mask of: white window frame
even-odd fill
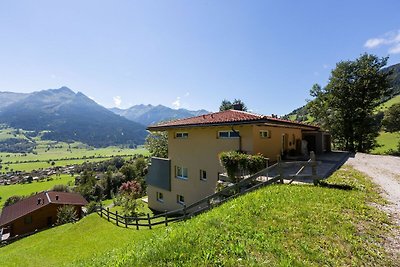
[[[177,203],[183,205],[185,205],[185,199],[183,195],[181,195],[177,194]]]
[[[207,172],[206,171],[201,169],[200,172],[200,180],[202,181],[206,181],[207,179]],[[204,177],[205,175],[205,179]]]
[[[179,179],[187,180],[188,178],[188,168],[187,168],[180,166],[175,166],[175,177]],[[185,169],[186,171],[186,176],[184,175],[185,173]]]
[[[218,131],[218,138],[221,139],[225,139],[238,138],[240,137],[239,132],[239,131],[228,130],[226,131]],[[228,133],[227,136],[221,136],[221,133]]]
[[[156,192],[156,197],[158,202],[162,202],[163,204],[164,200],[164,197],[162,192]]]
[[[178,139],[187,139],[189,134],[187,133],[189,132],[176,132],[175,134],[175,138]]]
[[[259,132],[260,138],[267,139],[271,138],[271,134],[270,130],[260,130]]]

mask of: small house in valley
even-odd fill
[[[10,237],[33,232],[37,230],[49,227],[55,224],[57,220],[57,216],[58,208],[65,205],[71,205],[75,207],[78,218],[82,218],[82,207],[86,205],[87,201],[79,194],[75,193],[50,191],[45,191],[19,201],[9,206],[3,208],[0,218],[0,229],[4,229],[4,231],[8,233]]]
[[[280,119],[275,116],[265,116],[237,110],[229,110],[220,112],[167,122],[148,127],[148,131],[166,131],[168,135],[168,158],[152,158],[147,179],[148,206],[152,209],[158,211],[166,211],[178,209],[185,205],[189,205],[215,192],[216,187],[219,176],[224,170],[219,161],[218,155],[224,151],[242,151],[248,154],[261,154],[275,162],[277,155],[299,154],[307,150],[305,146],[312,145],[309,149],[320,153],[330,150],[330,135],[320,131],[319,127]]]

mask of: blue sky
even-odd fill
[[[0,1],[0,91],[30,92],[45,89],[67,86],[75,91],[80,91],[107,107],[117,106],[125,108],[135,104],[160,104],[177,108],[217,110],[222,99],[241,98],[253,112],[265,114],[284,114],[304,104],[314,83],[326,84],[331,70],[339,60],[354,59],[364,52],[372,53],[381,57],[390,55],[389,65],[400,63],[400,1],[305,1],[166,1],[15,1]]]

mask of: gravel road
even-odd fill
[[[395,224],[400,227],[400,157],[376,155],[357,153],[354,158],[349,158],[346,164],[347,164],[371,177],[372,181],[382,188],[381,194],[391,203],[381,208],[390,215],[389,216]],[[394,229],[393,236],[388,238],[387,243],[387,251],[395,257],[399,257],[400,245],[400,233],[399,229]]]

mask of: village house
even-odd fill
[[[29,197],[9,206],[3,208],[0,218],[0,229],[2,229],[3,234],[8,232],[10,237],[33,232],[37,230],[49,227],[55,224],[57,220],[57,209],[62,206],[67,205],[72,205],[75,207],[78,218],[82,218],[82,207],[86,205],[87,201],[79,194],[75,193],[50,191],[45,191]]]
[[[262,154],[272,162],[276,160],[278,155],[285,156],[299,154],[307,150],[322,153],[330,150],[330,135],[320,131],[319,127],[280,119],[275,116],[265,116],[237,110],[228,110],[199,116],[162,123],[148,127],[148,131],[166,131],[168,135],[168,158],[152,158],[147,179],[148,206],[152,209],[158,211],[166,211],[178,209],[184,205],[188,205],[214,193],[220,175],[224,170],[219,161],[218,155],[224,151],[240,151],[250,154]]]

